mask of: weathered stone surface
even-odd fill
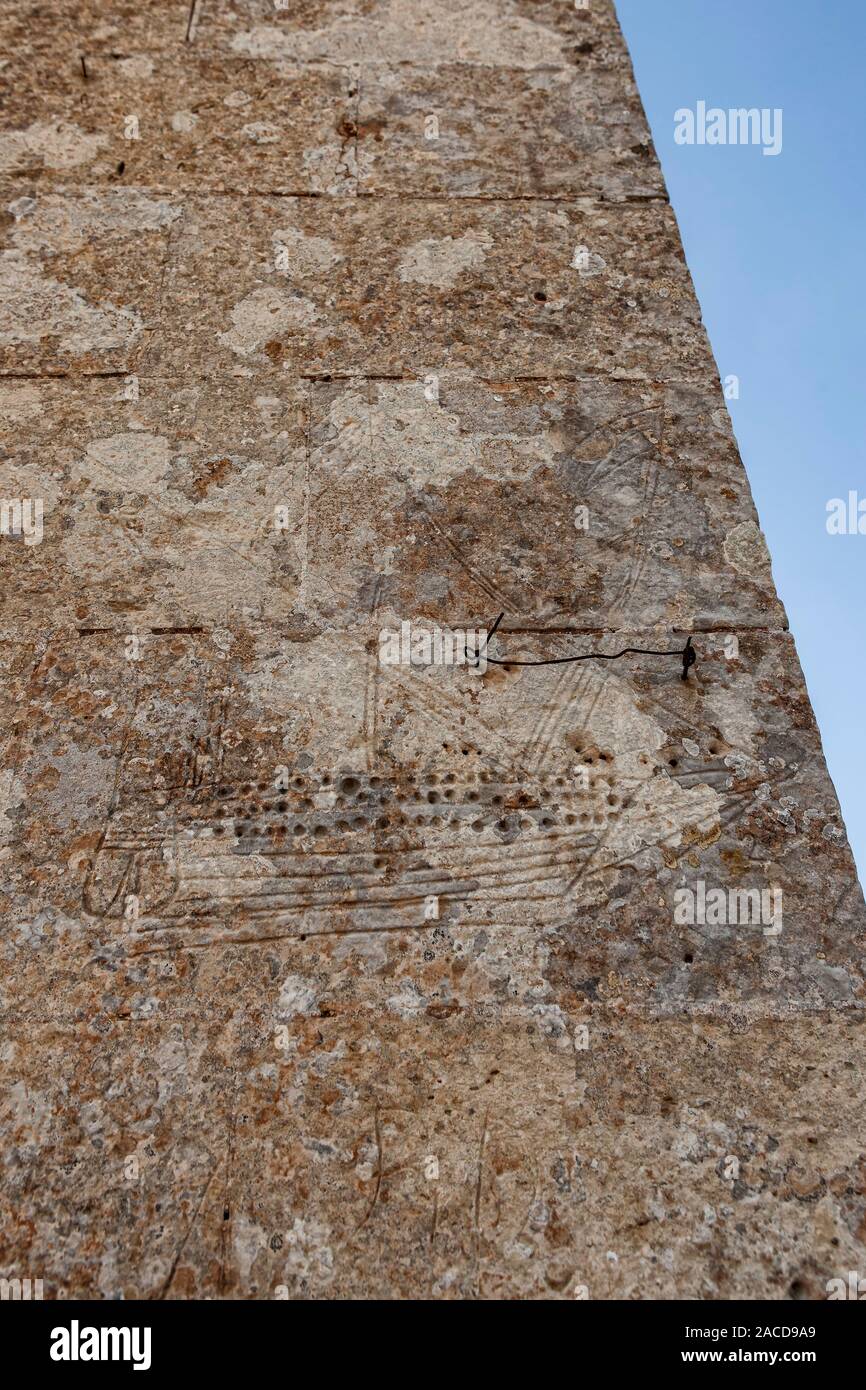
[[[296,67],[284,62],[251,62],[214,55],[202,56],[196,50],[155,55],[102,52],[88,59],[86,81],[75,53],[30,63],[0,107],[0,176],[20,183],[25,193],[40,193],[48,187],[139,186],[150,190],[343,194],[355,192],[355,124],[358,78],[350,70],[328,66]],[[50,118],[32,118],[38,102],[46,104]]]
[[[571,0],[440,0],[426,7],[413,0],[292,0],[281,7],[273,0],[151,0],[145,7],[132,0],[58,0],[51,4],[23,0],[0,11],[0,42],[3,50],[22,56],[34,53],[89,55],[119,51],[127,57],[138,52],[176,53],[211,51],[238,56],[308,63],[402,62],[430,64],[464,62],[485,67],[575,66],[588,69],[617,62],[630,76],[628,55],[616,21],[612,0],[592,0],[591,10],[579,10]]]
[[[602,373],[673,379],[714,372],[671,211],[663,202],[639,206],[550,202],[379,199],[256,199],[225,202],[189,197],[172,243],[163,293],[169,310],[149,349],[145,369],[155,374],[277,369],[295,374],[418,375],[447,368],[463,368],[484,377]],[[670,315],[676,315],[678,334],[670,335]],[[572,264],[584,248],[586,264]]]
[[[155,329],[159,315],[161,282],[165,273],[168,238],[183,211],[178,203],[145,190],[86,190],[74,199],[49,193],[35,197],[7,184],[0,194],[3,228],[0,256],[0,373],[133,370],[148,335]]]
[[[361,95],[358,122],[358,160],[362,193],[500,197],[574,197],[598,195],[618,201],[666,196],[639,98],[618,69],[585,72],[556,68],[527,70],[449,64],[430,69],[365,67],[361,71]]]
[[[568,623],[576,612],[599,629],[785,625],[726,415],[715,399],[687,386],[659,387],[602,381],[502,383],[443,377],[431,402],[421,382],[294,383],[278,378],[270,392],[244,379],[189,385],[131,376],[81,381],[8,381],[0,386],[0,421],[29,440],[0,464],[0,495],[43,497],[46,544],[3,546],[0,567],[7,583],[2,626],[11,637],[36,620],[46,632],[127,622],[147,627],[226,623],[240,616],[285,619],[303,605],[322,628],[366,626],[374,596],[381,623],[399,624],[403,615],[440,622],[484,623],[505,609],[511,621]],[[580,528],[578,512],[586,506],[588,530]]]
[[[130,632],[166,627],[224,624],[232,620],[282,618],[294,610],[301,576],[306,455],[308,387],[281,382],[278,396],[243,380],[214,385],[115,376],[81,381],[0,382],[0,419],[28,442],[0,463],[0,496],[38,496],[44,500],[43,544],[7,541],[0,549],[0,570],[8,596],[0,623],[10,638],[38,623],[40,630],[65,632],[126,624]]]
[[[661,203],[638,206],[377,199],[201,199],[118,188],[107,192],[6,196],[7,226],[1,268],[8,295],[0,316],[0,363],[8,369],[141,370],[151,375],[197,375],[272,368],[301,375],[340,372],[374,375],[463,367],[488,376],[601,372],[655,379],[686,377],[714,370],[669,207]],[[667,321],[676,307],[679,332],[672,340]]]
[[[575,66],[589,68],[616,62],[628,70],[628,55],[616,21],[612,0],[592,0],[592,11],[578,9],[571,0],[443,0],[426,6],[413,0],[306,0],[277,7],[272,0],[216,0],[203,8],[196,41],[244,56],[285,58],[292,61],[369,62],[441,64],[465,61],[481,67],[512,67]]]
[[[3,1229],[7,1248],[45,1271],[46,1296],[309,1298],[357,1297],[573,1299],[582,1284],[591,1298],[822,1298],[827,1279],[859,1264],[866,1201],[857,1059],[863,1025],[845,1017],[791,1019],[780,1047],[778,1026],[764,1021],[736,1031],[715,1020],[641,1022],[612,1007],[582,1003],[573,1012],[589,1028],[590,1047],[576,1057],[558,1018],[527,998],[496,998],[496,1029],[425,1004],[406,1014],[405,963],[393,966],[391,1007],[383,1011],[368,989],[385,964],[354,938],[235,952],[218,963],[205,952],[155,958],[154,983],[101,968],[100,1011],[73,981],[65,1015],[16,1017],[8,1047],[13,1059],[4,1117],[17,1139],[4,1188]],[[431,972],[484,961],[492,945],[478,937],[428,942]],[[196,1004],[195,1016],[147,1010],[148,987]],[[31,1042],[36,1027],[57,1058],[49,1069]],[[512,977],[517,963],[512,948],[502,963]]]
[[[96,53],[116,50],[127,56],[137,51],[158,52],[168,49],[185,50],[193,0],[149,0],[145,6],[134,0],[18,0],[5,4],[0,12],[0,51],[20,59],[36,54],[86,56]],[[197,0],[196,9],[201,12],[203,0]],[[197,25],[193,25],[191,33],[194,42]]]
[[[0,451],[0,958],[0,1275],[42,1278],[49,1298],[815,1298],[866,1258],[864,1091],[855,1066],[863,1029],[865,911],[817,730],[610,2],[349,0],[60,3],[6,7],[0,29],[21,75],[0,106],[3,140]],[[486,667],[385,662],[383,640],[405,624],[484,629],[503,611]],[[42,504],[39,532],[15,521],[15,500]],[[141,140],[124,142],[122,118],[141,109]],[[439,141],[424,140],[430,112],[440,114]],[[680,679],[687,634],[698,662]],[[595,653],[580,664],[518,664]]]
[[[554,68],[531,70],[452,64],[426,69],[375,64],[342,67],[245,60],[217,53],[202,54],[195,45],[189,52],[160,54],[99,52],[88,59],[86,80],[77,55],[36,59],[25,70],[0,106],[0,175],[21,181],[28,191],[98,184],[168,190],[291,193],[353,193],[359,157],[363,192],[383,194],[573,197],[597,194],[614,199],[666,197],[637,92],[617,68],[584,72]],[[38,101],[47,103],[51,119],[31,119]],[[435,138],[424,123],[431,114],[439,121]]]
[[[661,387],[585,379],[579,382],[492,382],[444,377],[438,380],[438,399],[429,401],[421,382],[313,383],[311,408],[309,599],[325,623],[346,627],[368,610],[375,591],[377,610],[393,625],[404,613],[444,623],[492,621],[499,610],[528,622],[569,621],[574,614],[604,630],[654,625],[686,630],[715,624],[784,625],[767,562],[758,558],[763,543],[725,413],[715,398],[687,386]],[[580,508],[588,508],[587,530],[581,529]],[[757,550],[746,554],[745,540],[754,537]]]

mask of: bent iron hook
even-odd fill
[[[488,664],[504,666],[539,666],[571,663],[593,659],[604,660],[616,660],[628,654],[640,654],[665,657],[676,656],[682,659],[682,679],[687,680],[690,667],[695,664],[697,655],[690,635],[684,648],[680,650],[666,651],[628,647],[619,652],[612,654],[594,652],[578,655],[539,660],[497,659],[486,657]],[[482,656],[504,617],[504,613],[500,613],[488,634],[483,646],[471,654],[468,649],[468,644],[464,646],[465,655],[472,664],[478,667]]]

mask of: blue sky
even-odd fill
[[[866,0],[615,0],[721,376],[738,375],[740,396],[728,406],[773,560],[774,576],[795,637],[862,882],[866,879],[866,618],[863,602],[866,535],[828,535],[826,503],[853,490],[866,500],[864,263],[866,259],[866,79]],[[674,112],[703,100],[710,107],[783,108],[783,145],[778,157],[765,157],[758,146],[676,145]]]

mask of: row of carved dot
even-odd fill
[[[382,830],[401,827],[446,824],[454,828],[465,826],[466,821],[453,816],[449,820],[443,814],[427,817],[416,816],[413,821],[401,816],[393,821],[385,817],[372,822],[361,816],[354,817],[351,821],[340,819],[331,827],[318,823],[311,826],[296,822],[292,827],[292,834],[296,836],[311,834],[316,837],[337,833],[347,833],[353,830],[378,829]],[[551,829],[562,823],[568,826],[603,826],[606,822],[605,814],[584,812],[579,814],[568,813],[562,817],[562,822],[554,816],[545,816],[536,821],[528,817],[503,817],[495,822],[495,828],[502,831],[513,829]],[[235,827],[234,834],[236,838],[270,835],[283,836],[288,833],[288,826],[284,824],[261,827],[243,823]],[[491,820],[479,818],[470,823],[470,828],[478,833],[493,824]],[[226,833],[226,827],[220,823],[213,827],[213,834],[220,837]]]
[[[342,794],[350,796],[364,794],[361,779],[353,775],[345,775],[337,779],[328,774],[317,777],[294,776],[286,790],[306,791],[315,787],[331,788],[336,785]],[[273,792],[274,783],[265,780],[236,787],[222,785],[217,788],[217,796],[222,799],[240,796],[249,796],[256,792]],[[435,773],[428,773],[421,779],[429,786],[454,784],[458,782],[457,774],[445,773],[441,777]],[[538,773],[532,780],[540,785],[568,786],[569,778]],[[498,780],[493,773],[487,770],[482,770],[474,777],[461,773],[460,785],[475,781],[487,783]],[[373,776],[367,779],[367,785],[374,789],[388,785],[389,780]],[[612,755],[602,752],[597,755],[600,762],[612,762]],[[594,766],[595,756],[589,753],[583,760],[584,765]],[[399,789],[392,785],[392,791]]]
[[[276,813],[284,814],[290,810],[289,802],[282,798],[267,806],[254,801],[229,807],[217,807],[216,817],[268,815]],[[432,806],[443,800],[453,803],[460,792],[460,788],[444,787],[440,790],[432,789],[426,790],[425,799]],[[384,791],[374,794],[362,793],[354,799],[356,803],[378,800],[381,805],[391,799],[399,803],[407,799],[407,795],[399,791],[392,793]],[[201,808],[189,807],[183,808],[179,813],[182,821],[209,817],[211,811],[206,806]],[[584,798],[587,794],[585,789],[571,790],[560,790],[561,799],[571,801]],[[609,778],[592,779],[589,790],[602,792],[613,785]],[[308,796],[300,799],[292,809],[315,810],[315,804]],[[503,805],[506,798],[500,793],[495,792],[482,804]],[[464,795],[466,803],[475,804],[481,800],[479,792],[471,790]],[[610,791],[607,797],[608,805],[619,806],[619,799]],[[345,798],[338,796],[333,804],[337,810],[348,804]],[[525,805],[532,799],[529,793],[521,792],[518,799]]]
[[[290,808],[287,801],[281,800],[269,806],[264,806],[256,802],[252,802],[232,808],[218,808],[215,814],[219,818],[242,817],[260,815],[284,814],[291,809],[306,810],[316,809],[310,798],[304,798],[294,807]],[[506,799],[502,794],[495,794],[482,801],[477,793],[470,792],[465,798],[466,804],[503,806]],[[181,820],[209,819],[208,808],[186,808],[182,809],[179,813]],[[432,805],[441,804],[443,799],[450,804],[454,804],[455,793],[445,793],[444,798],[435,792],[429,792],[425,800]],[[527,794],[521,794],[518,798],[519,805],[530,806],[534,798]],[[570,801],[584,798],[587,792],[579,792],[573,795],[567,793],[564,799]],[[610,792],[606,798],[609,805],[619,805],[619,799]],[[341,809],[346,803],[338,799],[335,804],[335,809]],[[602,782],[601,789],[602,794],[611,784]],[[598,789],[598,783],[593,783],[593,790]],[[328,806],[321,810],[331,810]],[[381,797],[383,803],[387,798]]]

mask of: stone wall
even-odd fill
[[[866,1171],[862,1136],[863,900],[656,156],[610,0],[358,0],[18,3],[0,19],[7,88],[0,111],[2,499],[23,503],[0,537],[3,651],[0,786],[4,1013],[0,1270],[40,1279],[49,1297],[824,1298],[827,1280],[866,1267]],[[481,665],[383,662],[383,632],[489,628],[505,614]],[[684,680],[680,652],[691,635],[697,659]]]

